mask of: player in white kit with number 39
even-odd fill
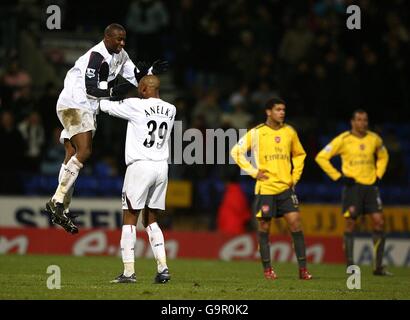
[[[149,239],[157,264],[157,272],[154,283],[165,283],[171,279],[166,262],[166,257],[163,234],[157,223],[157,216],[160,211],[165,209],[165,202],[168,180],[168,159],[169,153],[168,142],[175,118],[176,109],[174,105],[159,99],[159,91],[160,81],[155,75],[147,75],[140,80],[138,88],[139,98],[131,98],[120,101],[100,101],[100,110],[111,115],[128,120],[125,149],[125,159],[127,167],[124,181],[122,197],[123,221],[121,240],[121,252],[124,265],[124,272],[111,282],[116,283],[123,283],[136,282],[134,267],[135,256],[134,251],[136,240],[136,229],[139,213],[143,210],[142,222],[148,234]]]

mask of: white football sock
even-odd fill
[[[63,201],[64,207],[64,212],[69,212],[69,208],[71,201],[74,189],[74,183],[67,192],[65,196]],[[61,166],[59,174],[58,182],[60,183],[65,169],[66,164],[65,166],[64,162]]]
[[[62,164],[59,172],[58,181],[60,183],[64,172],[65,166],[65,165],[63,162]]]
[[[74,190],[74,183],[67,192],[65,196],[63,201],[64,209],[65,212],[69,212],[69,208],[72,198],[72,197]]]
[[[62,173],[60,181],[53,199],[55,202],[62,203],[64,202],[64,198],[68,191],[73,185],[78,175],[80,170],[83,166],[83,164],[79,162],[77,158],[74,155],[68,162],[65,166]]]
[[[120,243],[121,249],[122,260],[124,264],[124,275],[128,277],[134,273],[134,265],[135,257],[134,248],[136,241],[136,227],[133,225],[122,225],[122,231]]]
[[[153,253],[157,263],[157,266],[158,272],[162,272],[163,270],[168,268],[166,262],[166,256],[164,239],[163,234],[160,228],[156,222],[151,224],[146,228],[146,229]]]

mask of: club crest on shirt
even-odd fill
[[[360,144],[360,150],[364,151],[363,150],[365,149],[365,145],[364,144]]]
[[[87,68],[86,71],[86,76],[89,78],[94,78],[95,76],[95,72],[96,70],[91,68]]]
[[[278,143],[280,143],[281,139],[279,136],[276,136],[275,138],[275,142]]]

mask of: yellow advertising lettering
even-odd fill
[[[337,205],[321,204],[307,204],[299,206],[303,225],[304,234],[308,236],[342,236],[344,232],[345,219],[341,211],[341,207]],[[410,207],[398,206],[384,206],[383,211],[385,222],[385,229],[387,233],[410,233]],[[288,233],[288,228],[284,219],[275,219],[271,225],[271,234],[278,235]],[[358,218],[357,228],[357,232],[372,232],[372,226],[370,216],[366,215]]]

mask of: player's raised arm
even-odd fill
[[[146,75],[158,75],[164,73],[168,70],[169,64],[166,60],[157,60],[152,63],[152,66],[149,62],[143,61],[137,61],[136,66],[128,56],[127,60],[122,69],[120,73],[127,81],[131,83],[135,86],[137,86],[141,79]]]
[[[334,139],[324,148],[319,152],[315,159],[318,164],[322,169],[331,179],[335,181],[342,177],[342,174],[331,164],[330,159],[339,153],[342,142],[340,136]]]
[[[232,149],[231,151],[231,155],[233,159],[238,165],[242,169],[254,178],[256,178],[258,173],[258,169],[256,168],[246,159],[245,154],[252,146],[252,136],[257,132],[253,129],[246,133]]]
[[[131,59],[130,59],[127,54],[127,59],[122,68],[120,72],[121,76],[130,83],[136,87],[138,84],[139,79],[136,78],[136,75],[141,71],[137,69],[137,68]]]
[[[387,150],[383,143],[382,139],[378,136],[377,143],[377,148],[376,155],[377,159],[376,164],[376,174],[378,179],[382,179],[387,167],[389,159],[389,155]]]
[[[292,177],[293,185],[296,185],[300,178],[301,177],[304,166],[304,161],[306,157],[306,153],[300,141],[296,132],[295,132],[293,137],[292,140],[292,149],[291,151],[293,168],[292,173]]]

